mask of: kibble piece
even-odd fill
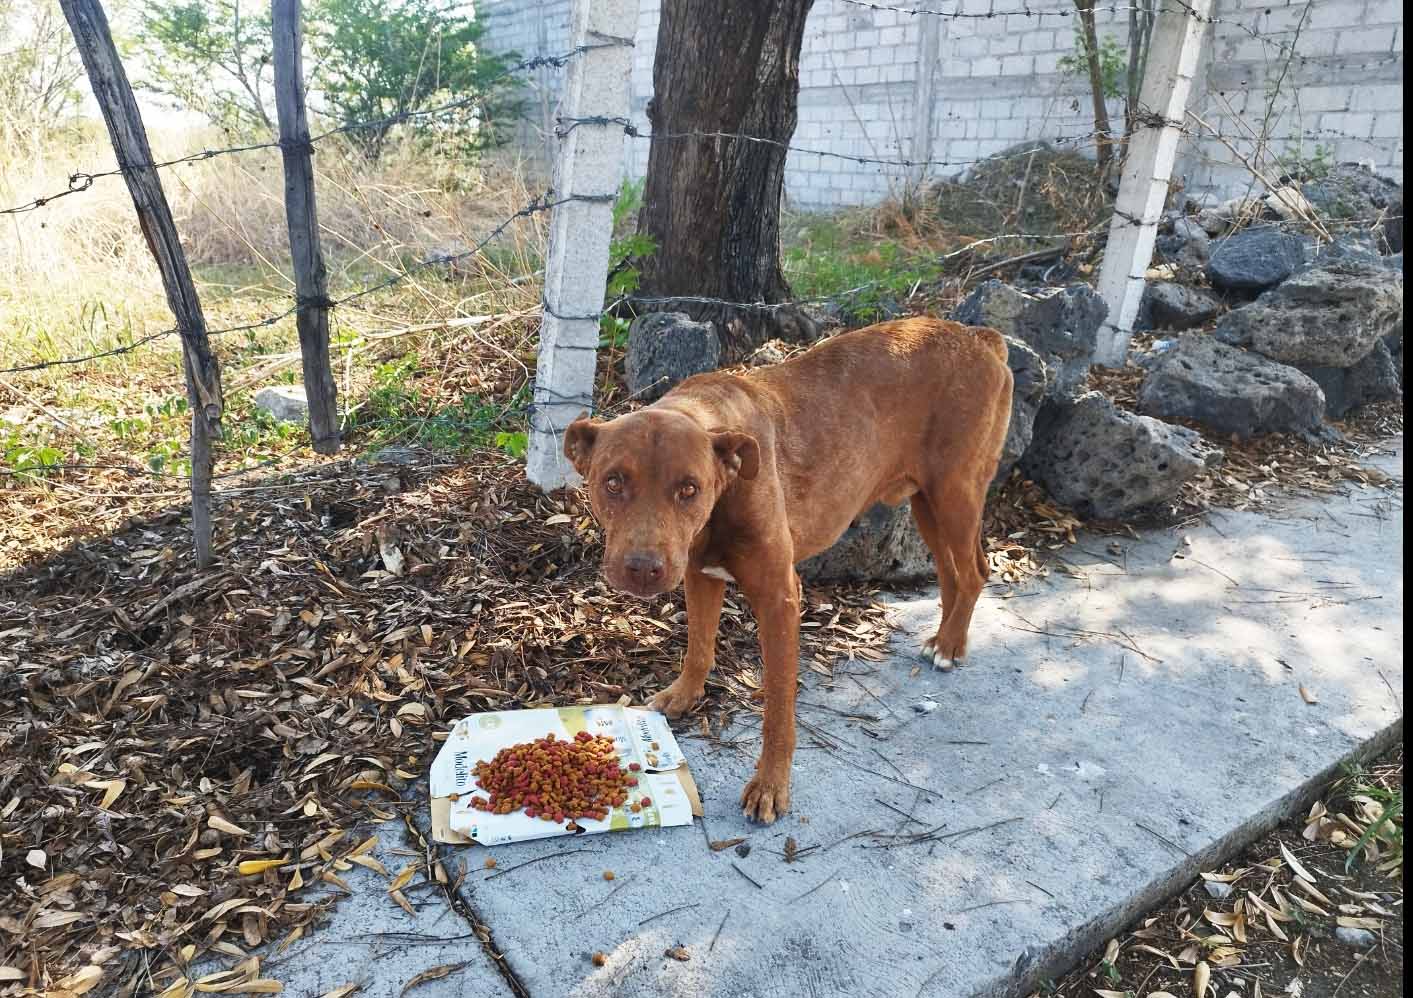
[[[645,796],[640,800],[640,804],[644,807],[647,807],[651,805],[652,801],[650,797]]]
[[[489,870],[491,869],[495,869],[497,865],[497,860],[491,857],[487,857],[484,862],[484,868]]]
[[[609,807],[624,803],[627,789],[637,783],[619,763],[612,738],[580,732],[571,740],[556,739],[552,733],[541,739],[504,748],[491,760],[478,763],[473,771],[483,795],[472,796],[471,807],[500,815],[523,809],[528,817],[560,823],[569,822],[567,830],[578,831],[575,819],[604,818]]]
[[[606,965],[607,959],[606,954],[600,952],[596,952],[592,955],[591,960],[592,964],[596,967],[602,967]]]
[[[603,873],[603,879],[606,881],[611,881],[615,879],[615,875],[612,871],[606,870]]]

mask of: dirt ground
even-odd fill
[[[1384,758],[1337,780],[1306,814],[1293,817],[1219,869],[1207,872],[1178,896],[1149,914],[1078,964],[1075,970],[1031,998],[1165,998],[1292,996],[1296,998],[1393,998],[1404,994],[1404,938],[1402,826],[1403,751],[1400,747]],[[1335,935],[1340,929],[1364,931],[1366,946],[1350,944]],[[1362,839],[1390,802],[1398,813]],[[1204,974],[1208,985],[1198,991]]]

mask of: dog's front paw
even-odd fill
[[[675,718],[687,713],[704,694],[704,687],[691,685],[679,678],[652,699],[651,708],[660,712],[671,718]]]
[[[961,656],[951,657],[947,656],[938,646],[937,637],[927,639],[922,648],[922,658],[932,663],[934,667],[942,671],[950,671],[960,664]]]
[[[784,777],[778,777],[758,772],[743,791],[741,799],[743,814],[749,819],[765,824],[771,824],[788,810],[790,797],[788,772]]]

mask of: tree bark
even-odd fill
[[[183,346],[183,363],[191,412],[192,524],[197,567],[206,568],[212,561],[211,485],[214,463],[211,442],[219,437],[224,405],[219,366],[211,349],[200,301],[153,158],[137,102],[116,48],[101,0],[61,0],[61,7],[71,29],[108,131],[143,233],[160,270],[166,294]]]
[[[336,388],[331,368],[329,344],[329,311],[326,269],[320,242],[309,127],[307,120],[302,62],[303,37],[300,0],[274,0],[272,7],[272,29],[277,111],[285,181],[285,206],[298,303],[297,323],[313,450],[331,456],[341,449]]]
[[[1096,156],[1101,173],[1107,169],[1112,159],[1112,136],[1105,98],[1104,85],[1094,13],[1095,0],[1074,0],[1079,16],[1084,36],[1088,70],[1093,98],[1096,138]]]
[[[779,217],[787,147],[796,128],[800,54],[806,18],[814,0],[664,0],[654,67],[654,96],[647,110],[653,133],[639,231],[655,239],[658,249],[642,262],[639,297],[707,296],[737,303],[783,304],[791,297],[780,263]],[[652,309],[679,311],[716,323],[726,359],[737,359],[769,338],[808,339],[815,326],[799,308],[743,308],[683,301],[653,304]],[[733,138],[721,133],[750,136],[761,141]]]

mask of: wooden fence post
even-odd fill
[[[276,102],[285,182],[285,204],[298,307],[297,322],[313,449],[322,454],[335,454],[341,448],[335,385],[329,357],[329,314],[326,270],[320,246],[310,136],[306,112],[302,62],[301,0],[272,0],[273,48]]]
[[[168,301],[182,342],[185,379],[191,410],[192,524],[197,567],[209,566],[212,555],[210,493],[214,459],[210,443],[220,435],[223,399],[218,363],[211,350],[200,303],[153,158],[140,112],[112,39],[108,21],[99,0],[60,0],[109,132],[119,166],[133,200],[139,223],[161,272]]]
[[[639,0],[572,0],[570,45],[579,55],[569,64],[560,107],[559,152],[554,168],[553,197],[561,203],[552,208],[543,296],[543,311],[527,457],[527,478],[546,491],[576,482],[578,477],[562,453],[563,430],[582,412],[591,408],[600,329],[597,314],[603,309],[613,224],[612,211],[623,173],[623,122],[628,116],[633,37],[637,27]],[[602,123],[577,126],[577,120],[598,117]]]

